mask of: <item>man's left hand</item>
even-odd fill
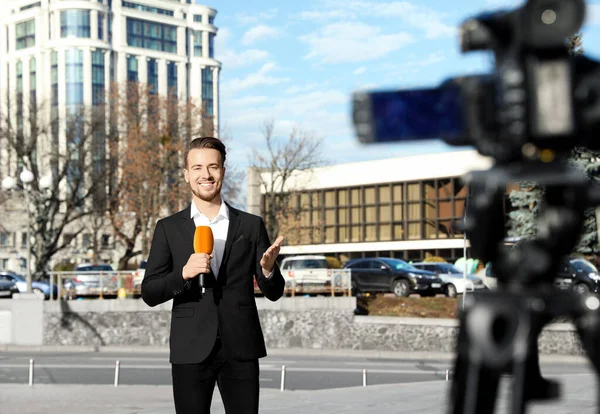
[[[263,273],[265,276],[269,275],[272,271],[275,265],[276,258],[278,257],[280,251],[281,245],[284,239],[284,236],[279,236],[271,246],[267,250],[263,255],[261,259],[260,263]]]

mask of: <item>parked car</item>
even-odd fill
[[[370,292],[391,292],[400,297],[406,297],[413,293],[417,293],[423,296],[432,296],[439,293],[444,293],[443,283],[439,276],[432,272],[418,269],[400,259],[380,257],[376,258],[351,259],[344,264],[344,268],[351,268],[352,290],[357,293]]]
[[[600,293],[600,273],[596,267],[590,262],[582,258],[576,258],[572,257],[563,259],[559,267],[555,281],[555,285],[560,289],[572,289],[576,292],[581,294],[594,293]]]
[[[14,281],[10,280],[0,277],[0,298],[12,298],[14,294],[15,294],[19,293],[19,289]]]
[[[8,280],[14,282],[18,288],[19,292],[22,293],[27,291],[27,287],[26,278],[19,274],[13,272],[7,271],[0,271],[0,280]],[[36,294],[45,299],[50,299],[50,283],[43,281],[32,281],[32,290],[34,294]],[[53,297],[56,298],[58,297],[58,288],[55,283],[53,286]]]
[[[321,255],[302,255],[298,256],[293,256],[284,258],[281,263],[280,269],[286,282],[286,287],[292,287],[292,279],[295,280],[296,285],[324,286],[330,285],[334,270],[342,267],[340,262],[337,258]]]
[[[80,264],[73,270],[78,273],[71,279],[67,279],[64,283],[64,288],[70,291],[68,296],[76,298],[82,296],[96,295],[100,294],[100,287],[106,288],[112,283],[112,277],[106,277],[105,273],[112,273],[113,269],[111,265],[107,264]],[[102,284],[100,278],[103,277]]]
[[[437,274],[444,284],[444,290],[447,297],[455,297],[459,294],[462,294],[466,291],[482,290],[486,289],[482,279],[472,274],[467,274],[466,276],[450,263],[436,262],[419,262],[411,264],[418,269],[431,271]]]
[[[140,288],[142,282],[145,275],[145,271],[147,266],[147,261],[143,260],[140,264],[138,268],[133,274],[133,287],[136,288]]]
[[[554,281],[554,285],[561,290],[567,290],[571,289],[582,294],[593,293],[597,294],[600,293],[600,273],[596,267],[586,259],[575,257],[566,257],[561,260]],[[497,280],[493,270],[493,265],[489,262],[485,269],[486,284],[494,290],[497,286]]]

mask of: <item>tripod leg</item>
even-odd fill
[[[450,395],[449,414],[493,414],[495,406],[500,373],[500,371],[490,369],[484,365],[475,363],[469,357],[469,342],[463,318],[457,340],[457,357],[455,361],[454,374],[451,386]]]

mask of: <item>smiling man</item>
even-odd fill
[[[192,202],[186,209],[157,222],[142,287],[142,298],[151,307],[173,299],[170,338],[170,357],[175,408],[178,414],[209,414],[215,382],[218,386],[227,414],[258,414],[259,400],[259,358],[266,356],[266,348],[255,302],[253,277],[268,300],[276,301],[282,296],[285,282],[275,262],[283,240],[281,236],[271,245],[262,219],[232,207],[221,198],[221,191],[225,173],[226,148],[219,139],[212,137],[192,139],[185,155],[184,179],[191,189]],[[194,253],[193,242],[195,227],[200,225],[211,226],[215,242],[212,254]],[[205,294],[201,294],[198,274],[204,274]]]

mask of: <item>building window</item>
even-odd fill
[[[156,59],[148,59],[147,65],[147,69],[148,85],[149,89],[148,90],[150,94],[158,94],[158,64]]]
[[[21,248],[27,248],[27,236],[28,236],[27,232],[22,232],[21,235]]]
[[[173,62],[168,62],[167,65],[168,92],[168,94],[177,97],[178,92],[177,91],[178,84],[177,71],[177,65]]]
[[[195,31],[193,32],[194,44],[194,52],[193,56],[200,57],[202,57],[203,50],[202,45],[202,31]]]
[[[12,247],[13,245],[13,234],[9,232],[1,231],[0,232],[0,246],[5,247]]]
[[[108,15],[108,42],[111,43],[112,41],[112,16],[110,12]]]
[[[211,67],[207,67],[202,70],[202,101],[206,115],[209,116],[214,116],[213,107],[213,71]]]
[[[209,24],[213,25],[214,23],[214,21],[215,17],[210,15],[209,16]]]
[[[127,80],[130,82],[138,82],[138,61],[137,57],[133,56],[129,56],[127,59]]]
[[[58,55],[55,50],[51,55],[51,102],[52,106],[58,106]]]
[[[71,110],[83,104],[83,93],[84,89],[83,84],[83,51],[79,49],[68,49],[66,52],[65,68],[66,72],[66,104]]]
[[[101,237],[101,247],[102,249],[106,249],[110,248],[110,235],[106,234],[103,234]]]
[[[29,70],[30,84],[30,107],[36,109],[37,107],[37,99],[36,95],[37,85],[37,74],[36,59],[31,57],[30,62]]]
[[[122,6],[124,7],[157,14],[170,16],[174,16],[174,12],[171,10],[164,9],[145,5],[126,1],[122,1]]]
[[[200,15],[195,15],[197,14],[193,15],[193,21],[198,23],[202,23],[203,18],[202,17],[204,16]]]
[[[19,50],[35,46],[35,18],[27,21],[16,24],[16,49]]]
[[[39,7],[41,6],[41,2],[37,2],[21,7],[20,6],[20,11],[22,11],[30,9],[35,7]]]
[[[104,14],[99,12],[98,15],[98,27],[97,36],[99,40],[103,40],[104,38]]]
[[[92,51],[92,104],[95,106],[104,104],[105,90],[105,72],[104,55],[103,51],[99,50]]]
[[[66,10],[61,12],[61,37],[91,38],[90,15],[90,10]]]
[[[82,235],[82,248],[87,248],[91,246],[91,236],[93,236],[89,233],[86,233]]]
[[[129,46],[149,49],[172,53],[177,53],[177,30],[176,26],[151,22],[127,17],[127,41]]]
[[[19,60],[16,65],[16,101],[17,111],[16,115],[17,127],[17,143],[19,146],[22,142],[23,126],[23,64],[21,60]]]
[[[210,58],[214,58],[214,40],[215,34],[213,33],[209,33],[209,56]]]

